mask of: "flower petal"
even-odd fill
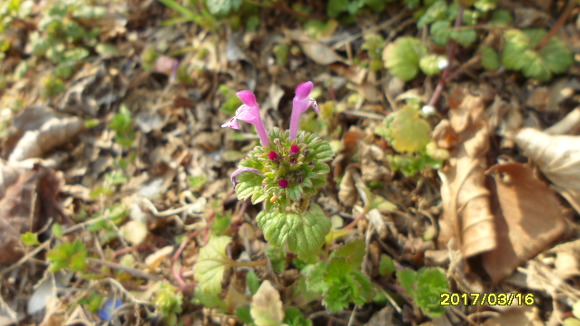
[[[253,108],[245,104],[241,105],[236,111],[236,118],[239,120],[249,123],[255,123],[256,119],[259,119],[259,109],[257,108]]]
[[[298,85],[295,91],[295,99],[297,100],[301,100],[306,98],[311,92],[313,88],[313,84],[311,81],[307,81]]]
[[[229,127],[235,129],[240,129],[240,126],[237,120],[237,117],[233,117],[227,122],[221,125],[222,128],[227,127]]]
[[[259,107],[258,106],[254,93],[248,90],[244,90],[236,93],[236,94],[241,101],[246,105],[251,108],[257,109]]]

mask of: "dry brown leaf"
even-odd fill
[[[561,236],[565,229],[565,222],[558,200],[553,191],[534,177],[531,169],[519,163],[506,163],[492,167],[488,171],[495,179],[497,195],[501,212],[497,214],[496,223],[496,230],[498,245],[494,250],[483,254],[483,266],[492,279],[496,283],[513,272],[515,268],[543,250]]]
[[[497,317],[493,317],[486,320],[482,325],[487,326],[539,326],[544,325],[539,316],[539,309],[536,307],[525,306],[509,310],[502,313]]]
[[[490,209],[489,198],[490,194],[485,185],[486,156],[489,146],[489,130],[485,116],[483,99],[469,94],[465,94],[460,100],[460,105],[451,107],[449,114],[451,127],[457,135],[458,146],[450,152],[451,156],[448,162],[448,167],[445,172],[441,171],[439,174],[442,180],[441,192],[444,210],[443,218],[440,222],[440,233],[438,241],[443,248],[450,238],[457,238],[463,257],[470,257],[494,249],[496,245],[494,226],[493,221],[494,217]]]
[[[357,191],[355,187],[353,178],[352,174],[357,172],[354,171],[354,167],[348,166],[339,186],[338,197],[343,206],[352,207],[356,202],[358,200]]]
[[[42,168],[38,168],[30,171],[17,170],[18,178],[1,186],[0,189],[4,188],[3,194],[0,198],[0,249],[0,264],[9,264],[15,262],[23,255],[18,249],[20,242],[20,233],[34,232],[41,228],[50,218],[57,218],[61,216],[61,210],[56,201],[56,197],[63,182],[61,177],[50,170]],[[0,173],[11,169],[6,167],[4,162],[0,161]],[[9,180],[5,177],[0,177],[0,180]],[[14,169],[9,173],[15,173]],[[12,174],[9,178],[15,177]]]
[[[84,129],[84,125],[83,121],[75,117],[65,118],[52,117],[47,121],[43,123],[39,130],[33,130],[25,132],[16,145],[9,157],[9,162],[18,162],[30,158],[41,157],[44,153],[64,144],[68,142]]]
[[[329,47],[319,42],[312,39],[304,34],[300,31],[293,30],[291,31],[286,31],[287,36],[294,41],[298,43],[305,55],[318,64],[323,65],[328,65],[337,62],[343,62],[344,60],[333,50]]]
[[[524,154],[530,158],[550,181],[556,185],[557,189],[578,212],[580,212],[580,175],[578,172],[580,168],[580,136],[551,135],[544,132],[529,128],[525,128],[516,134],[514,139],[518,146],[523,149]]]

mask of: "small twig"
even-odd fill
[[[562,14],[556,23],[551,29],[548,33],[538,44],[535,49],[537,51],[547,45],[552,37],[556,34],[566,21],[569,15],[575,7],[577,0],[569,0]]]
[[[97,264],[111,268],[117,270],[123,271],[136,276],[149,280],[156,282],[162,281],[163,279],[158,277],[138,270],[115,263],[99,259],[93,258],[89,258],[86,260],[90,263]]]
[[[264,258],[265,259],[262,259],[254,261],[244,262],[236,261],[232,260],[228,265],[232,267],[252,267],[263,266],[268,264],[268,259]]]
[[[349,321],[347,325],[348,326],[352,326],[355,321],[355,313],[358,307],[358,305],[355,305],[349,319]]]

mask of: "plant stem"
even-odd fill
[[[435,107],[445,87],[447,79],[450,73],[452,64],[456,54],[457,50],[457,43],[454,41],[450,41],[447,48],[448,61],[449,63],[443,72],[441,76],[434,92],[428,104],[430,106]],[[460,27],[462,23],[463,14],[466,6],[462,4],[459,9],[454,26],[454,28]]]
[[[133,275],[149,280],[156,282],[164,280],[163,279],[153,275],[131,268],[112,262],[94,258],[88,258],[87,260],[89,263],[102,265],[110,268],[126,272]]]
[[[535,49],[537,51],[539,50],[548,44],[550,40],[558,31],[563,25],[566,21],[569,15],[574,8],[577,1],[575,0],[569,0],[562,14],[556,23],[551,29],[548,33],[538,44]]]
[[[256,261],[242,262],[232,260],[227,264],[230,265],[232,267],[252,267],[263,266],[267,264],[268,263],[268,259],[264,258]]]

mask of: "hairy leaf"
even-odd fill
[[[417,75],[419,68],[419,61],[428,51],[426,46],[422,44],[419,39],[412,37],[402,37],[397,39],[394,43],[390,43],[385,49],[383,53],[383,59],[390,73],[403,80],[406,81],[412,80]]]
[[[231,238],[227,236],[211,237],[206,246],[200,249],[199,255],[196,263],[194,266],[194,279],[198,282],[202,292],[208,294],[220,294],[222,289],[221,284],[225,269],[230,261],[230,258],[226,254],[226,247],[231,242]]]
[[[418,152],[422,151],[430,140],[430,135],[431,127],[419,114],[420,111],[409,105],[389,115],[385,118],[385,127],[381,133],[386,139],[390,141],[395,150],[402,153],[407,152]]]
[[[280,247],[287,243],[289,250],[297,254],[302,258],[308,258],[317,254],[324,242],[324,238],[330,229],[330,221],[318,205],[312,204],[309,210],[300,214],[275,211],[273,212],[261,211],[256,218],[259,226],[263,229],[265,238],[273,245]]]

